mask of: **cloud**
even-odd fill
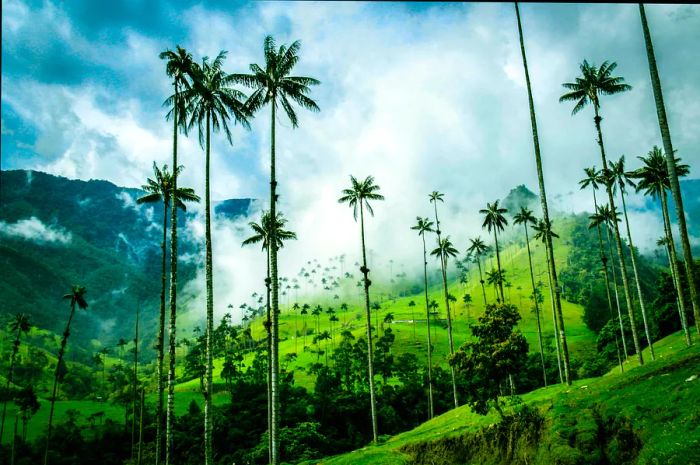
[[[8,223],[4,221],[0,221],[0,234],[13,238],[17,238],[34,242],[38,244],[45,244],[49,243],[54,244],[69,244],[72,240],[72,234],[61,227],[57,225],[46,225],[37,218],[33,216],[29,218],[20,220],[14,223]]]

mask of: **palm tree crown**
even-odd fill
[[[430,254],[437,257],[445,257],[445,261],[448,257],[455,257],[459,252],[453,245],[448,236],[439,241],[438,245]]]
[[[467,249],[468,253],[478,256],[482,255],[488,251],[489,249],[481,239],[479,236],[475,238],[469,239],[470,243],[469,247]]]
[[[580,64],[581,77],[577,77],[574,83],[564,83],[562,86],[570,91],[560,97],[559,102],[572,101],[576,102],[571,114],[576,114],[588,104],[592,104],[596,109],[600,107],[599,95],[612,95],[631,90],[631,86],[624,83],[624,78],[612,76],[612,73],[617,66],[617,62],[610,63],[606,61],[601,64],[600,68],[590,64],[585,60]]]
[[[84,297],[87,289],[83,286],[73,285],[70,293],[64,295],[63,298],[71,301],[71,306],[77,305],[80,309],[84,309],[88,307],[88,304]]]
[[[513,218],[515,225],[523,224],[525,225],[530,224],[534,225],[537,224],[537,218],[533,214],[533,212],[525,207],[521,206],[520,210]]]
[[[599,187],[599,183],[603,182],[603,179],[601,177],[601,172],[596,170],[595,166],[593,166],[588,168],[584,168],[584,170],[586,177],[579,181],[580,189],[584,189],[590,186],[593,190],[597,190]]]
[[[433,227],[433,222],[426,218],[418,217],[416,218],[417,222],[416,225],[411,227],[412,230],[417,230],[420,236],[424,236],[428,232],[434,232]]]
[[[670,181],[668,175],[666,160],[660,148],[655,145],[646,157],[638,157],[644,164],[644,166],[626,174],[631,178],[639,180],[636,187],[637,191],[644,191],[644,195],[649,195],[653,197],[660,197],[665,190],[670,190]],[[676,172],[678,177],[686,176],[689,172],[689,166],[686,164],[680,164],[680,158],[674,157],[676,165]]]
[[[490,233],[493,229],[503,231],[505,226],[508,224],[507,220],[504,215],[507,211],[507,209],[498,207],[499,200],[496,200],[493,204],[487,203],[487,209],[480,209],[480,213],[485,215],[485,218],[482,227],[487,229]]]
[[[178,176],[184,168],[181,164],[175,173],[170,173],[167,164],[160,168],[153,162],[154,179],[148,178],[147,183],[141,187],[147,194],[137,199],[137,204],[164,202],[167,206],[170,202],[171,196],[171,191],[173,184],[173,177]],[[177,207],[186,212],[185,201],[192,202],[199,202],[200,198],[195,193],[194,189],[188,188],[177,187],[176,192],[176,197]]]
[[[22,313],[18,313],[15,317],[10,324],[10,331],[13,333],[28,333],[32,326],[27,315]]]
[[[271,237],[271,227],[272,223],[271,216],[269,211],[265,211],[262,216],[261,223],[250,222],[249,225],[253,231],[254,235],[243,241],[242,245],[247,245],[261,243],[262,250],[267,250],[269,245],[269,241]],[[275,238],[278,249],[283,247],[284,240],[297,240],[296,233],[283,229],[287,221],[280,212],[276,215],[277,219],[276,224]]]
[[[348,203],[353,209],[353,214],[356,221],[357,219],[358,205],[367,209],[369,213],[373,216],[373,210],[369,202],[371,200],[384,200],[384,196],[378,193],[380,187],[374,183],[374,176],[368,176],[362,181],[358,181],[355,177],[350,175],[352,188],[342,190],[343,196],[337,201],[340,203]]]

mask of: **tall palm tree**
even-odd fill
[[[19,350],[21,337],[22,333],[28,334],[32,326],[27,315],[18,312],[10,324],[9,331],[16,334],[16,335],[13,345],[8,377],[7,378],[6,389],[6,396],[3,402],[2,422],[0,424],[0,440],[1,440],[4,430],[7,402],[7,397],[9,397],[9,392],[10,386],[13,380],[14,366],[17,354]]]
[[[232,76],[223,71],[222,66],[227,52],[221,51],[211,63],[207,57],[203,58],[202,65],[192,65],[193,85],[191,91],[187,92],[190,115],[189,128],[197,125],[199,132],[199,143],[205,150],[205,258],[207,327],[206,332],[206,353],[204,435],[205,465],[213,465],[212,456],[212,427],[213,361],[212,357],[213,309],[213,276],[211,230],[210,165],[211,132],[223,131],[229,143],[232,144],[232,137],[229,127],[230,119],[246,128],[250,128],[248,120],[250,114],[242,101],[247,96],[230,86],[234,81]]]
[[[55,372],[51,398],[50,399],[50,408],[45,452],[44,461],[44,465],[49,464],[48,460],[51,437],[54,408],[55,404],[57,387],[59,382],[61,382],[66,373],[65,363],[63,359],[68,338],[70,334],[70,325],[77,305],[79,309],[86,309],[88,304],[84,296],[86,292],[86,288],[78,285],[73,285],[70,293],[63,296],[63,298],[70,301],[71,310],[69,316],[63,335],[57,358],[57,363]]]
[[[522,28],[518,4],[516,1],[515,6],[521,52],[525,75],[533,139],[534,153],[539,185],[541,206],[543,214],[542,222],[546,225],[551,224],[549,214],[544,179],[535,111],[527,62]],[[560,291],[554,256],[554,250],[551,235],[545,233],[543,237],[547,259],[548,272],[550,283],[550,291],[552,295],[552,306],[558,322],[554,328],[558,327],[558,338],[556,332],[557,347],[561,346],[564,358],[564,370],[566,374],[566,383],[571,384],[569,375],[570,369],[568,347],[564,325]]]
[[[174,404],[175,366],[176,332],[177,259],[177,202],[173,199],[177,191],[177,173],[173,174],[170,206],[171,210],[170,284],[169,295],[169,359],[168,382],[168,403],[166,417],[166,445],[165,461],[166,465],[170,464],[174,446],[173,439]],[[170,109],[165,118],[171,117],[173,121],[173,152],[172,167],[178,167],[178,127],[186,133],[187,123],[187,112],[185,102],[181,94],[181,89],[186,90],[190,88],[189,76],[192,70],[192,55],[178,45],[175,51],[167,50],[158,55],[160,59],[166,60],[166,75],[173,80],[174,94],[163,103]],[[162,441],[162,407],[159,402],[158,418],[156,429],[156,444],[155,465],[159,465],[162,455],[161,445]]]
[[[157,434],[156,444],[160,454],[159,446],[162,421],[164,384],[163,375],[164,347],[165,317],[166,265],[166,251],[168,210],[173,190],[173,181],[185,167],[179,166],[172,174],[168,170],[167,164],[160,168],[153,162],[154,179],[148,178],[146,184],[141,187],[147,194],[137,199],[137,204],[154,203],[163,202],[163,233],[161,247],[162,256],[161,271],[161,284],[160,303],[159,324],[157,338],[157,372],[158,400],[156,416]],[[185,202],[199,202],[200,199],[191,188],[177,187],[175,191],[175,200],[179,209],[186,211]]]
[[[639,179],[636,188],[638,192],[644,190],[644,194],[661,200],[665,239],[664,245],[667,250],[672,277],[677,293],[677,297],[680,319],[688,347],[692,344],[691,338],[687,323],[685,297],[680,283],[678,266],[676,256],[675,242],[672,235],[666,190],[670,188],[670,184],[666,162],[660,148],[655,145],[646,157],[637,157],[643,162],[644,166],[628,174],[634,179]],[[685,164],[680,164],[680,159],[676,157],[674,161],[677,177],[686,176],[689,172],[689,166]]]
[[[529,265],[533,292],[538,335],[538,342],[542,367],[543,373],[543,377],[545,388],[547,384],[546,370],[544,360],[542,339],[539,306],[538,299],[536,298],[537,290],[535,283],[529,241],[528,228],[528,224],[537,225],[537,220],[533,214],[533,212],[522,205],[520,210],[513,218],[514,224],[518,225],[522,224],[524,226],[528,256]]]
[[[624,83],[624,78],[611,75],[618,65],[614,63],[603,62],[599,68],[584,60],[580,67],[582,75],[572,83],[564,83],[563,87],[570,91],[560,97],[559,102],[572,101],[576,102],[572,112],[573,116],[590,103],[594,109],[594,122],[598,137],[597,141],[600,149],[602,163],[603,176],[607,179],[609,175],[609,170],[602,137],[600,109],[600,95],[614,95],[630,90],[631,86]],[[627,269],[625,265],[621,238],[618,225],[614,222],[615,241],[620,262],[620,267],[632,334],[635,347],[640,365],[643,365],[644,361],[637,331]],[[616,211],[612,187],[612,183],[606,182],[609,204],[611,211]]]
[[[626,190],[626,186],[637,187],[627,175],[625,168],[624,154],[617,162],[611,162],[611,168],[609,172],[611,178],[613,194],[618,186],[619,188],[622,203],[627,235],[627,238],[630,251],[631,260],[638,298],[641,310],[646,337],[649,345],[651,359],[655,361],[655,355],[646,315],[646,311],[642,292],[637,263],[636,252],[633,242],[627,213],[625,197]]]
[[[448,257],[457,257],[458,251],[454,247],[448,236],[439,241],[438,246],[430,254],[440,258],[443,264],[442,272],[444,295],[445,299],[449,347],[450,352],[450,356],[454,355],[454,346],[452,330],[452,324],[450,308],[449,304],[450,300],[450,296],[448,291],[446,270]],[[454,367],[451,366],[451,370],[453,393],[454,408],[458,408],[458,400],[456,382],[456,373]]]
[[[277,196],[276,165],[275,151],[276,147],[276,112],[280,104],[294,128],[298,127],[298,117],[291,103],[294,102],[306,110],[319,111],[318,105],[308,96],[311,86],[321,84],[318,80],[308,77],[290,75],[299,58],[300,42],[296,41],[287,47],[283,44],[277,49],[274,37],[267,35],[264,40],[263,48],[265,60],[264,68],[254,63],[250,65],[251,75],[238,74],[234,75],[236,81],[254,89],[246,104],[252,114],[270,103],[271,117],[270,189],[270,215],[275,218]],[[270,254],[272,289],[272,329],[273,339],[272,350],[273,378],[272,382],[273,398],[273,427],[271,432],[273,447],[273,465],[279,465],[279,445],[278,430],[280,421],[279,416],[279,394],[278,383],[279,365],[278,342],[278,269],[276,240],[271,240]]]
[[[428,367],[428,387],[429,409],[429,418],[432,419],[434,415],[434,407],[432,385],[432,344],[430,330],[430,307],[428,293],[427,268],[427,252],[425,238],[425,233],[434,232],[433,227],[433,223],[428,218],[416,217],[417,222],[416,225],[411,227],[412,230],[416,230],[421,237],[423,245],[424,282],[426,306],[427,336],[427,341],[428,353],[427,357]]]
[[[498,243],[498,230],[503,231],[508,222],[504,215],[507,211],[507,209],[499,207],[499,200],[496,200],[493,204],[487,203],[486,209],[481,209],[480,213],[484,215],[484,221],[481,228],[487,228],[488,232],[494,231],[495,248],[497,260],[497,264],[499,275],[501,274],[501,269],[500,255]],[[500,296],[501,303],[505,303],[502,279],[499,282]]]
[[[670,186],[675,206],[684,258],[687,279],[689,284],[690,294],[695,320],[696,329],[700,337],[700,296],[697,287],[698,283],[690,244],[679,181],[679,176],[675,162],[675,152],[673,148],[666,113],[661,84],[656,63],[653,45],[643,4],[639,4],[641,22],[644,35],[652,85],[664,150]]]
[[[601,261],[605,282],[607,300],[610,317],[613,318],[613,311],[612,298],[610,288],[609,277],[607,263],[607,258],[604,247],[599,222],[595,225],[597,231]],[[601,174],[596,170],[595,166],[588,168],[583,168],[586,175],[579,183],[580,189],[584,189],[590,186],[593,193],[594,207],[594,211],[597,212],[598,206],[596,192],[601,182],[602,184]],[[619,344],[617,340],[617,336],[615,336],[615,341],[619,359],[621,372],[625,370],[619,352]],[[627,354],[625,350],[625,359],[627,358]],[[618,311],[619,309],[619,301],[618,303]]]
[[[591,222],[589,228],[594,226],[603,225],[606,231],[606,239],[610,255],[614,260],[614,251],[612,245],[611,234],[611,230],[614,230],[613,221],[618,223],[621,221],[617,212],[613,213],[607,204],[599,206],[595,214],[590,216]],[[617,280],[614,261],[611,264],[614,291],[616,302],[621,337],[625,359],[627,359],[628,355],[624,327],[622,320],[622,314],[619,300]]]
[[[483,278],[480,257],[488,251],[488,248],[485,244],[479,237],[475,237],[477,238],[469,239],[470,243],[469,247],[467,249],[468,253],[472,255],[475,259],[477,263],[484,301],[484,305],[486,308],[487,302],[485,287],[485,282]]]
[[[552,312],[554,336],[560,382],[563,384],[568,378],[565,359],[563,352],[565,337],[559,337],[563,334],[559,330],[559,323],[564,321],[557,309],[555,302],[558,293],[555,289],[555,281],[556,275],[548,274],[548,280]],[[546,245],[548,238],[559,237],[551,228],[551,223],[541,218],[533,228],[535,232],[533,239],[540,240]],[[551,258],[549,253],[546,253],[547,269],[551,271],[553,269],[550,262]]]
[[[270,263],[269,242],[272,236],[272,219],[269,211],[263,212],[260,224],[251,221],[249,225],[255,234],[242,242],[242,246],[261,243],[262,249],[266,254],[266,276],[265,280],[266,292],[266,302],[267,318],[265,326],[267,334],[268,366],[268,380],[267,385],[268,393],[268,429],[271,429],[272,423],[272,405],[271,386],[270,382],[272,373],[271,354],[272,339],[271,328],[270,285]],[[294,232],[282,229],[287,221],[280,212],[277,216],[275,223],[275,238],[278,248],[282,248],[285,240],[294,240],[298,238]],[[271,436],[268,432],[270,462],[272,451]]]
[[[374,177],[368,176],[362,181],[358,181],[355,177],[351,175],[351,187],[342,191],[342,197],[337,201],[340,203],[348,203],[353,210],[353,214],[356,222],[359,206],[361,231],[362,265],[360,269],[363,275],[368,347],[368,371],[370,394],[371,417],[373,433],[373,442],[377,444],[378,436],[374,378],[373,355],[369,289],[371,282],[368,277],[369,271],[367,265],[364,226],[364,208],[373,216],[373,210],[369,202],[374,201],[384,200],[384,196],[378,193],[380,187],[374,183]]]

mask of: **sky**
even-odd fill
[[[279,45],[301,40],[300,60],[293,73],[322,81],[310,94],[322,110],[316,114],[301,110],[296,130],[282,114],[276,122],[280,207],[300,239],[286,246],[280,257],[282,272],[290,273],[310,258],[359,253],[359,229],[349,208],[336,202],[351,174],[359,178],[373,175],[386,200],[375,205],[375,216],[366,222],[368,245],[380,254],[419,268],[422,261],[419,238],[411,228],[417,216],[433,216],[427,194],[436,189],[446,195],[440,207],[442,229],[462,252],[469,237],[486,236],[478,210],[521,183],[538,193],[529,116],[513,3],[216,2],[132,1],[115,2],[2,0],[2,169],[33,169],[77,179],[105,179],[122,186],[139,187],[152,173],[152,163],[171,163],[172,128],[162,104],[173,88],[158,53],[180,44],[198,60],[226,49],[225,72],[247,72],[250,63],[263,63],[262,40],[271,33]],[[551,202],[562,211],[590,211],[590,192],[578,191],[584,167],[600,164],[590,107],[572,117],[572,103],[559,104],[563,83],[574,81],[584,58],[595,65],[607,60],[617,62],[615,73],[633,87],[632,91],[602,99],[604,141],[611,160],[625,155],[630,169],[656,144],[661,145],[638,9],[634,4],[526,4],[521,11],[542,150],[546,186]],[[691,178],[700,178],[700,5],[647,5],[647,9],[676,154],[691,165]],[[270,115],[267,108],[253,119],[250,131],[236,125],[231,146],[220,132],[212,137],[211,198],[268,198]],[[215,224],[215,276],[221,300],[233,300],[251,288],[250,276],[262,272],[259,251],[239,249],[245,224],[229,225]],[[204,195],[204,157],[195,132],[180,138],[179,162],[186,166],[180,181]],[[645,200],[632,194],[629,200],[637,245],[648,251],[661,232],[660,217],[640,210]],[[194,238],[202,235],[201,217],[187,230]]]

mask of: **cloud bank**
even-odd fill
[[[4,221],[0,221],[0,234],[8,237],[26,240],[40,244],[69,244],[72,240],[72,234],[58,225],[46,225],[37,218],[33,216],[29,218],[20,220],[14,223],[8,223]]]

